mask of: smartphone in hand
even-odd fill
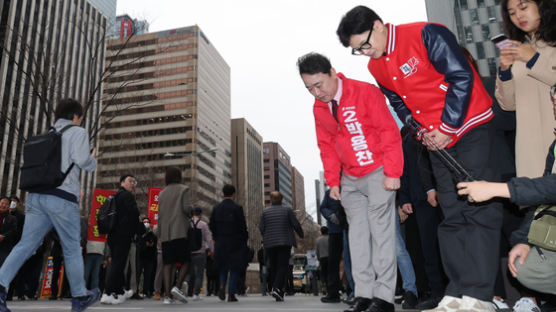
[[[504,34],[500,34],[491,38],[490,40],[500,49],[507,46],[515,46],[514,44],[510,42],[508,37]]]

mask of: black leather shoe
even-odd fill
[[[237,302],[238,300],[235,295],[228,295],[228,300],[226,301],[231,302]]]
[[[364,311],[367,312],[394,312],[395,310],[394,304],[383,300],[379,298],[373,298],[371,303],[369,307]]]
[[[440,297],[431,297],[427,299],[420,302],[416,305],[416,309],[419,310],[426,310],[433,309],[437,307],[442,298]]]
[[[224,301],[226,299],[225,290],[224,288],[220,288],[218,292],[218,296],[220,300]]]
[[[409,291],[406,291],[403,296],[402,309],[415,309],[416,306],[418,301],[417,298],[417,297],[413,292]]]
[[[362,312],[366,310],[371,304],[371,299],[362,297],[360,297],[356,299],[355,304],[354,306],[348,309],[344,310],[344,312]]]
[[[341,302],[341,300],[339,296],[330,296],[329,295],[321,297],[321,302],[326,303],[337,303]]]

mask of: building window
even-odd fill
[[[463,29],[465,30],[465,34],[466,42],[468,43],[473,42],[473,37],[472,30],[471,26],[467,26]]]
[[[479,8],[483,8],[487,7],[485,5],[485,0],[477,0],[478,6]]]
[[[489,40],[491,36],[490,31],[490,26],[488,25],[482,24],[481,27],[483,37],[483,41],[487,41]]]
[[[467,0],[459,0],[459,5],[462,10],[467,10],[468,8]]]
[[[471,9],[470,12],[471,20],[472,24],[477,25],[479,24],[479,20],[478,13],[476,9]]]
[[[500,5],[501,1],[502,0],[495,0],[494,3],[495,1],[495,5]]]
[[[496,76],[497,72],[496,58],[489,58],[487,59],[490,76]]]
[[[496,7],[492,6],[491,6],[487,8],[488,18],[489,22],[495,22],[497,20],[496,15]]]
[[[478,42],[476,45],[477,53],[477,59],[484,59],[486,58],[485,53],[484,47],[482,42]]]

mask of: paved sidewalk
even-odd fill
[[[165,305],[160,301],[155,301],[151,299],[139,300],[130,300],[121,305],[105,305],[98,303],[86,310],[95,312],[102,311],[177,311],[205,312],[209,311],[268,312],[278,312],[285,311],[292,312],[331,311],[335,312],[342,311],[347,308],[347,305],[342,303],[334,304],[324,304],[320,302],[320,297],[299,294],[295,296],[287,296],[284,302],[276,302],[272,297],[268,296],[263,297],[259,295],[253,294],[246,297],[238,297],[239,302],[230,303],[221,301],[216,297],[203,297],[201,301],[195,301],[189,300],[188,304],[176,303],[169,305]],[[62,301],[50,301],[46,300],[30,301],[12,301],[8,302],[8,307],[15,312],[40,311],[70,311],[71,307],[70,299]]]

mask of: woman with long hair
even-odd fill
[[[500,69],[496,84],[496,97],[503,110],[516,110],[516,170],[518,176],[537,177],[542,175],[544,159],[548,148],[553,141],[552,130],[556,126],[556,122],[552,117],[552,108],[549,93],[550,87],[556,83],[556,3],[552,0],[503,0],[501,6],[505,30],[510,39],[511,44],[500,49]]]

